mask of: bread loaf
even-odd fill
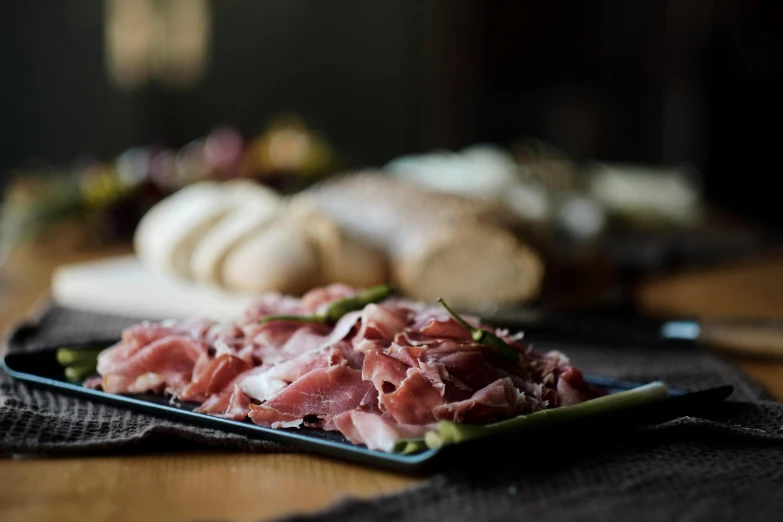
[[[282,198],[270,190],[258,185],[247,182],[234,181],[225,184],[234,184],[231,190],[243,189],[243,193],[236,200],[236,205],[223,216],[211,229],[206,232],[194,248],[190,262],[190,272],[197,281],[218,286],[222,285],[223,262],[230,251],[246,239],[270,224],[277,216],[284,205]]]
[[[212,282],[226,252],[247,233],[266,221],[275,211],[280,198],[272,192],[252,182],[244,180],[234,180],[223,183],[203,181],[184,188],[160,202],[147,212],[138,225],[134,238],[135,251],[141,262],[151,270],[184,279],[196,279]]]
[[[334,221],[318,211],[302,197],[291,201],[289,205],[290,218],[304,223],[309,236],[316,246],[321,266],[321,284],[341,283],[358,288],[370,287],[388,282],[388,271],[386,258],[381,252],[364,242],[359,241],[344,233]]]
[[[543,278],[543,263],[538,255],[503,227],[503,212],[492,205],[456,196],[430,192],[387,177],[379,173],[362,173],[324,182],[298,195],[335,221],[344,232],[379,249],[387,255],[391,262],[393,282],[408,296],[431,301],[441,297],[460,307],[481,308],[529,301],[537,295]]]
[[[228,253],[222,266],[221,280],[228,289],[245,293],[260,293],[272,291],[294,295],[298,295],[321,283],[321,271],[317,249],[303,223],[278,218],[268,226],[246,238]]]
[[[184,188],[160,202],[147,212],[138,225],[134,237],[134,243],[136,254],[144,265],[151,270],[180,278],[190,278],[190,260],[194,249],[204,234],[222,218],[232,205],[230,199],[225,196],[219,184],[214,182],[200,182]]]

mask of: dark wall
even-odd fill
[[[222,123],[234,124],[247,134],[259,132],[270,117],[287,110],[300,113],[358,165],[381,163],[396,155],[442,147],[456,148],[485,139],[506,144],[525,134],[545,138],[575,156],[623,161],[690,162],[703,171],[709,195],[727,206],[773,222],[780,222],[775,191],[765,190],[778,172],[777,148],[783,137],[781,125],[783,3],[775,0],[664,0],[572,2],[466,1],[432,0],[421,2],[222,0],[212,2],[212,57],[204,78],[190,90],[172,90],[157,84],[129,93],[110,86],[103,65],[102,1],[19,0],[0,3],[0,105],[0,174],[38,157],[62,165],[87,152],[108,159],[130,145],[160,142],[179,145]]]
[[[221,0],[213,3],[212,58],[204,78],[189,90],[172,90],[156,84],[130,93],[112,87],[105,73],[103,53],[102,2],[95,0],[69,2],[36,0],[28,2],[5,2],[0,8],[0,32],[3,36],[0,91],[3,109],[0,169],[4,171],[34,158],[65,164],[84,152],[108,158],[130,145],[152,143],[181,144],[209,131],[216,124],[230,123],[249,134],[261,131],[269,118],[282,111],[295,111],[328,135],[338,147],[352,152],[356,163],[382,162],[401,152],[417,148],[422,117],[419,105],[422,79],[420,58],[422,11],[417,2],[369,3],[359,0],[333,2]]]
[[[36,1],[24,2],[19,1],[3,2],[0,8],[0,34],[2,39],[0,69],[0,100],[2,116],[0,152],[0,167],[6,170],[36,157],[57,163],[70,162],[78,154],[85,152],[107,153],[119,150],[135,138],[135,97],[110,88],[103,71],[101,1],[90,0],[81,2]]]

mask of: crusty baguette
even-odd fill
[[[391,259],[394,283],[406,294],[423,300],[432,300],[442,297],[459,306],[478,308],[524,302],[537,296],[543,277],[543,263],[536,253],[503,228],[503,214],[494,206],[456,196],[430,192],[376,173],[361,173],[324,182],[296,196],[307,201],[336,222],[343,231],[380,249]]]
[[[536,254],[518,241],[512,234],[499,228],[480,224],[474,225],[460,223],[452,225],[414,231],[399,247],[392,266],[394,282],[411,298],[430,301],[441,298],[462,307],[481,309],[527,301],[538,294],[543,277],[543,264]]]

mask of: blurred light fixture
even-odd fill
[[[106,64],[109,76],[120,88],[133,89],[148,82],[151,67],[150,60],[153,36],[154,0],[105,0],[105,48]]]
[[[105,50],[107,71],[112,81],[121,88],[132,89],[145,85],[153,78],[173,87],[187,87],[197,82],[204,73],[208,57],[211,37],[211,15],[208,0],[105,0]]]

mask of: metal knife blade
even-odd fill
[[[669,341],[709,346],[723,351],[746,355],[783,358],[783,321],[770,319],[728,318],[703,319],[691,318],[681,318],[662,320],[634,317],[616,317],[604,315],[576,314],[570,315],[550,313],[531,309],[500,311],[480,316],[483,322],[503,328],[525,331],[532,337],[540,337],[587,342],[613,342],[651,344]]]

